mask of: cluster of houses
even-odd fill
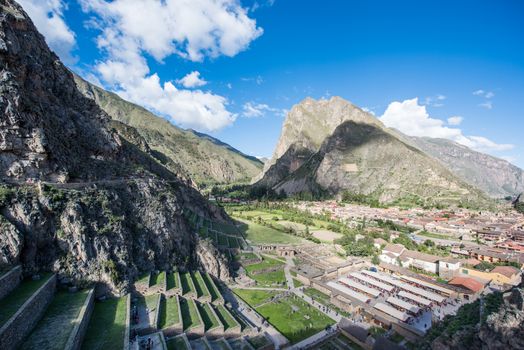
[[[443,280],[447,280],[449,285],[456,285],[470,290],[475,293],[480,293],[485,287],[490,286],[497,289],[505,289],[511,286],[518,285],[521,281],[521,270],[513,266],[496,266],[490,270],[475,269],[475,266],[484,261],[492,263],[507,262],[512,258],[497,251],[482,248],[470,249],[467,258],[463,259],[451,257],[442,257],[409,250],[400,244],[388,244],[383,248],[379,257],[380,261],[386,265],[395,266],[406,269],[418,270],[438,276]],[[521,267],[524,261],[520,263]]]

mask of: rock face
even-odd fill
[[[153,155],[171,170],[195,181],[199,184],[220,183],[248,182],[262,170],[263,163],[254,157],[248,156],[228,145],[208,135],[191,130],[184,130],[177,127],[166,120],[155,115],[143,108],[124,100],[115,94],[104,90],[87,82],[75,75],[75,80],[80,91],[87,97],[93,100],[113,119],[135,128],[154,151]]]
[[[343,99],[335,97],[329,100],[316,101],[309,99],[294,107],[286,119],[280,140],[272,160],[268,162],[264,174],[255,185],[273,187],[277,192],[283,191],[290,195],[301,193],[310,193],[317,195],[324,193],[335,195],[347,191],[372,197],[383,203],[399,203],[407,200],[421,205],[436,204],[461,204],[476,205],[488,202],[482,193],[455,176],[440,163],[417,148],[405,142],[393,131],[386,128],[379,120]]]
[[[211,205],[195,190],[152,156],[154,152],[139,132],[130,126],[113,121],[93,100],[85,97],[77,88],[72,75],[49,49],[22,8],[11,0],[0,0],[0,168],[0,264],[12,265],[22,263],[25,271],[52,270],[79,283],[102,281],[114,290],[126,289],[140,270],[200,267],[223,279],[229,278],[228,262],[209,243],[200,242],[183,217],[183,211],[187,209],[211,220],[229,220],[222,210]]]
[[[464,146],[449,140],[442,139],[420,138],[412,137],[411,140],[416,146],[439,161],[453,173],[471,185],[480,189],[492,197],[499,198],[503,198],[507,196],[515,196],[524,191],[524,170],[521,169],[502,159],[474,151]]]

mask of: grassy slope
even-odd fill
[[[189,299],[182,299],[180,304],[183,321],[183,326],[184,330],[186,330],[200,325],[200,321],[198,316],[198,312],[195,304],[193,300]]]
[[[238,323],[227,310],[224,305],[216,305],[215,310],[220,320],[224,326],[224,330],[226,330],[232,327],[234,327],[238,325]]]
[[[244,230],[246,239],[250,240],[254,244],[292,244],[301,243],[303,240],[297,237],[287,234],[281,232],[271,228],[260,225],[250,221],[238,218],[234,218],[237,220],[245,224],[240,228]]]
[[[82,345],[82,349],[89,350],[94,350],[117,349],[122,348],[123,344],[126,325],[125,323],[127,314],[126,301],[126,296],[118,299],[109,299],[102,302],[95,303],[95,307]]]
[[[7,296],[0,301],[0,327],[12,317],[31,295],[39,289],[43,285],[47,282],[51,274],[45,274],[38,280],[28,280],[24,281],[13,291]]]
[[[159,317],[159,325],[160,329],[172,326],[177,324],[181,321],[179,317],[179,307],[176,296],[169,298],[163,298],[161,302],[160,312]]]

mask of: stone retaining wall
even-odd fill
[[[6,273],[0,278],[0,300],[7,295],[17,287],[20,283],[22,279],[22,270],[21,266],[16,266]]]
[[[65,350],[76,350],[80,349],[86,331],[93,311],[94,305],[94,288],[89,293],[79,314],[79,315],[75,321],[75,326],[71,333],[64,349]]]
[[[124,337],[124,343],[123,349],[125,350],[129,350],[130,348],[130,337],[131,317],[131,294],[130,292],[127,296],[126,305],[127,312],[126,319],[126,327]]]
[[[19,344],[26,338],[36,325],[43,315],[54,296],[56,288],[56,275],[53,275],[44,285],[40,287],[0,329],[0,349],[5,350],[9,350],[16,349]]]

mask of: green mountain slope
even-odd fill
[[[161,118],[141,107],[124,100],[117,95],[102,89],[89,83],[75,75],[75,80],[80,91],[87,97],[92,99],[108,114],[114,119],[136,128],[152,149],[157,152],[157,159],[161,160],[167,167],[192,179],[198,184],[217,183],[232,183],[249,181],[261,171],[263,163],[254,157],[248,156],[228,145],[208,135],[191,130],[184,130]]]

